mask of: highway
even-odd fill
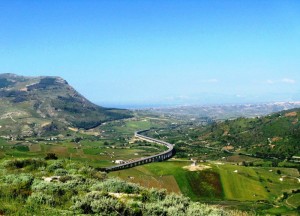
[[[142,130],[140,131],[135,132],[134,136],[140,139],[150,142],[152,142],[166,146],[168,149],[165,151],[155,155],[139,159],[133,160],[131,160],[122,164],[120,164],[113,166],[105,168],[103,169],[108,172],[113,171],[125,169],[130,168],[148,163],[166,160],[172,157],[175,153],[173,145],[167,142],[159,140],[149,137],[140,134],[143,132],[149,131],[147,130]]]

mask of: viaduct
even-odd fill
[[[152,142],[166,146],[168,149],[165,151],[161,153],[151,156],[135,160],[121,164],[105,168],[104,170],[108,172],[120,170],[130,168],[148,163],[155,162],[157,162],[169,159],[170,158],[175,154],[174,148],[172,144],[159,140],[142,135],[140,134],[143,132],[149,131],[147,130],[143,130],[135,132],[134,136],[140,139],[150,142]]]

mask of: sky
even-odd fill
[[[13,73],[26,76],[59,76],[65,79],[77,90],[94,103],[107,106],[132,106],[245,103],[300,100],[300,1],[284,0],[181,0],[58,0],[0,0],[0,73]]]

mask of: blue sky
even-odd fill
[[[34,0],[0,0],[0,73],[14,73],[27,76],[48,75],[63,77],[81,93],[93,102],[104,105],[155,104],[205,104],[300,100],[300,1],[252,0],[206,0],[181,0],[118,0],[105,1],[77,0],[44,1]]]

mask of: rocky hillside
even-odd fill
[[[27,77],[10,74],[0,74],[0,135],[5,136],[14,136],[18,135],[23,136],[41,135],[46,132],[50,132],[57,133],[69,127],[88,129],[95,127],[106,121],[131,117],[131,113],[126,110],[105,108],[95,105],[82,96],[63,79],[59,77]]]

